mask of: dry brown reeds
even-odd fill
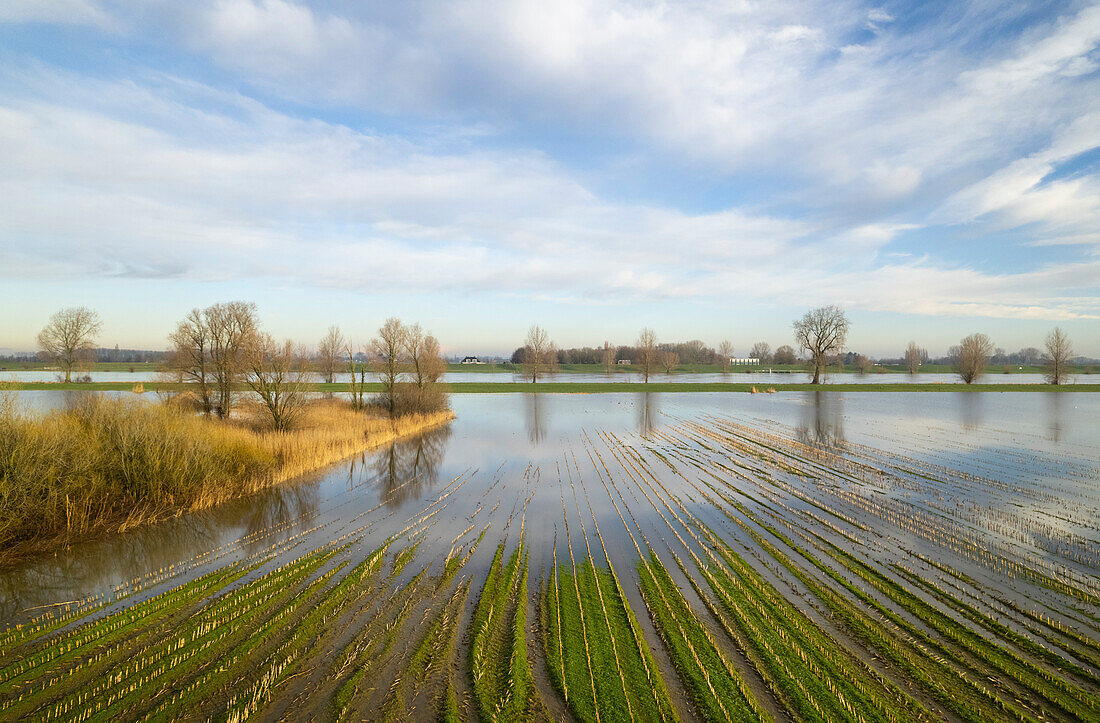
[[[13,403],[0,404],[0,561],[27,548],[92,530],[121,530],[188,510],[202,509],[317,470],[350,455],[447,423],[454,415],[449,411],[391,419],[376,411],[356,412],[339,399],[310,402],[295,430],[280,432],[265,429],[256,415],[228,421],[197,416],[178,404],[151,404],[138,401],[89,396],[67,409],[34,415],[24,413]]]

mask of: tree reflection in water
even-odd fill
[[[445,426],[415,437],[395,442],[385,451],[378,454],[374,461],[374,469],[380,480],[384,500],[389,508],[399,508],[407,499],[418,499],[426,486],[430,490],[438,480],[439,468],[444,456],[447,442],[451,435],[450,426]]]
[[[529,441],[534,444],[538,444],[544,441],[548,432],[547,418],[548,414],[548,401],[543,398],[544,394],[523,394],[524,399],[525,425]]]
[[[1048,401],[1048,428],[1050,440],[1057,443],[1061,441],[1063,429],[1063,420],[1064,394],[1057,392],[1047,393]]]
[[[963,428],[969,430],[976,430],[980,428],[982,423],[981,393],[967,392],[957,392],[960,404],[960,418]]]
[[[637,427],[638,431],[643,437],[647,437],[658,425],[658,420],[660,413],[657,394],[648,392],[643,392],[636,395]]]
[[[44,553],[36,560],[24,560],[0,571],[0,620],[12,621],[27,617],[26,609],[77,599],[101,584],[131,580],[196,556],[237,539],[244,554],[251,555],[271,546],[272,538],[263,534],[278,526],[281,536],[293,535],[301,523],[318,510],[319,485],[311,480],[298,483],[273,487],[210,509],[186,514],[124,532],[82,539],[80,545],[68,548],[61,554]],[[28,614],[40,614],[45,609],[37,609]]]
[[[846,443],[843,422],[843,409],[842,398],[839,394],[816,391],[812,393],[812,404],[805,404],[803,418],[796,432],[797,439],[804,444],[832,448],[843,448]]]

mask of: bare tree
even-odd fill
[[[172,346],[168,366],[184,380],[190,380],[197,392],[203,414],[209,414],[213,406],[213,380],[210,345],[210,331],[203,311],[195,308],[177,326],[176,330],[168,337]]]
[[[252,335],[244,351],[246,383],[257,396],[271,420],[273,428],[279,432],[290,429],[303,408],[306,398],[306,383],[308,379],[308,370],[304,355],[297,351],[289,339],[280,345],[270,334],[258,333]]]
[[[843,348],[850,323],[843,310],[833,304],[807,312],[801,320],[796,320],[793,324],[796,340],[801,348],[809,352],[813,366],[813,378],[811,383],[818,384],[827,362],[827,358],[830,353],[837,353]]]
[[[661,350],[658,354],[660,364],[664,369],[666,374],[671,374],[673,370],[679,366],[680,359],[678,354],[676,352],[669,350]]]
[[[360,349],[357,354],[353,343],[349,341],[346,345],[344,351],[347,357],[350,376],[351,404],[354,410],[360,411],[366,408],[366,396],[367,376],[369,365],[366,361],[366,350]]]
[[[415,399],[410,400],[407,411],[426,412],[436,410],[446,406],[446,398],[438,381],[446,371],[446,363],[441,354],[439,342],[433,335],[424,333],[419,324],[415,324],[407,329],[405,346],[414,389]]]
[[[1067,334],[1059,327],[1055,327],[1047,336],[1045,341],[1046,357],[1046,367],[1045,376],[1048,383],[1057,385],[1064,382],[1068,374],[1069,361],[1073,354],[1072,346]]]
[[[731,342],[727,340],[723,340],[718,346],[717,352],[724,372],[728,373],[732,362],[732,358],[734,354],[734,348]]]
[[[245,352],[257,331],[256,304],[239,301],[215,304],[204,310],[209,339],[211,366],[215,390],[215,410],[222,419],[231,415],[235,390],[243,373],[245,364]]]
[[[910,374],[915,374],[919,373],[922,362],[922,349],[917,345],[915,341],[911,341],[905,349],[904,358],[907,369]]]
[[[641,368],[645,383],[647,383],[651,372],[657,361],[657,338],[655,332],[648,327],[644,327],[639,335],[636,344],[638,356],[637,360]]]
[[[1039,349],[1033,347],[1029,347],[1020,350],[1019,354],[1024,365],[1027,366],[1035,366],[1039,364],[1042,359],[1042,354]]]
[[[325,383],[333,383],[345,348],[347,344],[338,326],[334,325],[329,327],[328,331],[318,344],[318,369]]]
[[[66,384],[71,381],[71,372],[78,363],[89,360],[94,350],[96,338],[102,329],[102,324],[97,313],[86,307],[72,307],[59,310],[51,316],[48,324],[38,333],[37,340],[40,348],[53,362],[60,365],[64,371]]]
[[[601,351],[602,361],[605,371],[605,373],[610,373],[615,363],[615,348],[610,345],[608,341],[605,341]]]
[[[758,359],[761,364],[765,364],[770,363],[772,358],[770,346],[767,342],[757,342],[753,347],[750,353],[750,357]]]
[[[529,330],[523,346],[523,361],[526,371],[526,375],[530,377],[532,383],[536,383],[539,376],[550,371],[556,358],[556,350],[546,331],[537,325],[532,325]]]
[[[715,351],[707,348],[705,344],[702,340],[695,339],[675,345],[669,350],[676,352],[680,358],[684,360],[685,364],[701,364],[710,361]]]
[[[773,363],[780,365],[790,365],[795,364],[797,360],[794,349],[789,345],[783,345],[778,348],[773,356]]]
[[[966,337],[961,341],[960,345],[951,347],[949,354],[952,364],[956,372],[965,384],[970,384],[980,377],[989,361],[994,347],[989,337],[984,334],[978,333]]]
[[[383,387],[381,398],[391,417],[396,416],[398,408],[399,384],[407,366],[404,358],[407,342],[408,331],[399,319],[394,317],[387,320],[379,330],[378,336],[372,341],[371,346],[375,359],[374,366]]]
[[[856,356],[855,365],[860,375],[865,374],[870,371],[873,366],[872,360],[868,357],[862,354]]]

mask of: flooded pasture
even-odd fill
[[[94,539],[0,570],[0,616],[10,627],[0,635],[0,719],[277,718],[342,719],[748,719],[907,720],[924,718],[1081,720],[1100,718],[1100,397],[1090,394],[847,393],[822,391],[760,395],[695,393],[455,395],[451,426],[356,457],[293,485],[107,538]],[[29,405],[44,409],[66,403],[59,392],[19,392]]]

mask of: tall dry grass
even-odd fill
[[[345,401],[325,400],[310,403],[295,430],[283,432],[264,430],[258,416],[229,421],[199,417],[174,404],[155,404],[91,396],[67,409],[31,415],[20,409],[11,395],[0,394],[0,560],[23,548],[93,530],[120,530],[190,509],[201,509],[302,475],[359,452],[445,423],[454,417],[450,411],[390,419],[375,412],[354,412]]]

